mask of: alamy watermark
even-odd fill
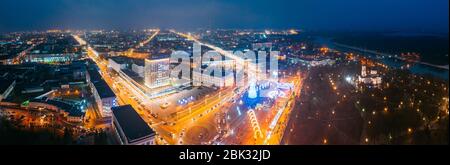
[[[255,83],[260,80],[278,81],[278,65],[279,51],[257,51],[251,50],[243,52],[244,51],[217,51],[211,50],[206,52],[202,55],[201,45],[194,42],[192,55],[185,51],[175,51],[171,53],[170,61],[179,63],[171,70],[170,77],[173,84],[184,84],[191,83],[195,86],[214,86],[218,87],[237,86],[243,87],[250,83]]]

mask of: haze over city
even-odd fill
[[[203,28],[247,28],[260,29],[269,28],[278,29],[293,28],[315,30],[350,31],[404,31],[413,32],[448,33],[448,5],[449,0],[363,0],[348,0],[344,1],[336,0],[282,0],[278,1],[264,0],[193,0],[189,1],[179,0],[135,0],[131,1],[125,0],[38,0],[1,0],[0,11],[0,32],[55,29],[113,29],[117,30],[151,28],[149,27],[184,29]]]

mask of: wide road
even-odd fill
[[[134,53],[135,50],[147,44],[151,41],[159,34],[160,30],[158,29],[156,29],[153,34],[149,36],[150,37],[145,40],[141,42],[134,48],[130,48],[127,52],[127,56],[133,58],[139,58],[143,59],[148,57],[144,56],[135,56]]]
[[[76,35],[72,36],[82,45],[87,45],[88,49],[87,55],[91,59],[96,63],[100,70],[102,77],[111,88],[116,95],[119,105],[124,105],[128,104],[132,106],[151,127],[164,139],[171,139],[170,136],[172,134],[172,130],[170,128],[159,126],[160,125],[153,126],[153,124],[159,122],[159,121],[151,117],[149,111],[146,111],[144,107],[138,103],[139,102],[131,98],[147,99],[145,94],[140,94],[135,90],[136,86],[131,83],[120,76],[112,74],[108,69],[107,64],[107,60],[99,58],[97,51],[92,48],[89,44],[80,37]],[[148,100],[141,100],[141,103]]]
[[[82,45],[86,44],[88,47],[88,57],[92,59],[99,67],[103,77],[107,83],[112,88],[118,99],[119,105],[130,104],[141,116],[158,134],[162,138],[163,143],[172,144],[178,144],[179,140],[176,135],[179,134],[182,129],[186,129],[186,126],[196,122],[192,119],[208,118],[212,115],[214,115],[215,110],[220,109],[220,106],[225,102],[223,101],[232,98],[233,92],[225,92],[228,91],[233,91],[233,89],[222,89],[210,95],[206,100],[201,100],[194,102],[188,113],[186,113],[186,109],[182,110],[179,114],[165,119],[152,117],[151,111],[153,110],[144,105],[150,101],[161,102],[163,101],[160,99],[151,99],[146,95],[140,91],[138,87],[128,79],[116,74],[110,72],[107,66],[107,61],[98,57],[98,53],[81,38],[79,36],[73,35],[74,38]],[[155,34],[149,38],[154,38]]]
[[[290,113],[295,107],[295,102],[297,98],[294,97],[299,95],[299,93],[302,86],[302,79],[295,76],[294,77],[285,79],[284,81],[289,82],[294,82],[294,92],[288,96],[289,100],[285,102],[286,104],[283,109],[276,110],[275,106],[272,107],[270,111],[278,112],[276,116],[272,113],[258,113],[256,114],[259,119],[260,126],[262,131],[265,136],[264,138],[256,139],[253,138],[254,133],[250,123],[248,119],[241,117],[247,116],[247,113],[243,116],[237,116],[236,120],[231,124],[234,125],[233,130],[237,130],[235,133],[241,135],[242,138],[235,139],[231,141],[222,141],[237,144],[280,144],[286,128],[289,119]],[[206,43],[202,42],[191,35],[178,32],[171,30],[171,32],[179,35],[193,41],[210,48],[227,57],[235,60],[242,65],[244,65],[246,61],[241,57],[235,55],[216,46]],[[248,73],[249,72],[253,71],[257,74],[257,70],[250,70],[257,67],[249,67]],[[224,102],[227,107],[235,107],[232,104]],[[232,96],[237,100],[236,96],[242,96],[242,94]],[[243,89],[247,89],[248,85],[247,83]],[[267,121],[271,121],[270,123]]]

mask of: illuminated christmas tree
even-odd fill
[[[256,82],[254,79],[252,81],[251,79],[250,86],[248,96],[248,98],[253,99],[257,98]]]

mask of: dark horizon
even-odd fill
[[[54,29],[113,29],[117,30],[153,28],[195,29],[199,28],[250,29],[288,29],[292,28],[316,31],[391,31],[437,33],[448,34],[448,5],[449,0],[398,0],[394,1],[386,0],[371,1],[349,0],[344,1],[332,0],[301,1],[289,0],[284,0],[273,2],[269,0],[261,0],[257,1],[245,0],[240,1],[236,0],[225,1],[217,0],[195,0],[188,2],[177,0],[166,0],[162,2],[154,0],[145,1],[141,0],[130,1],[120,0],[99,0],[95,1],[83,0],[42,0],[38,1],[30,0],[1,0],[0,11],[0,32],[28,31]]]

